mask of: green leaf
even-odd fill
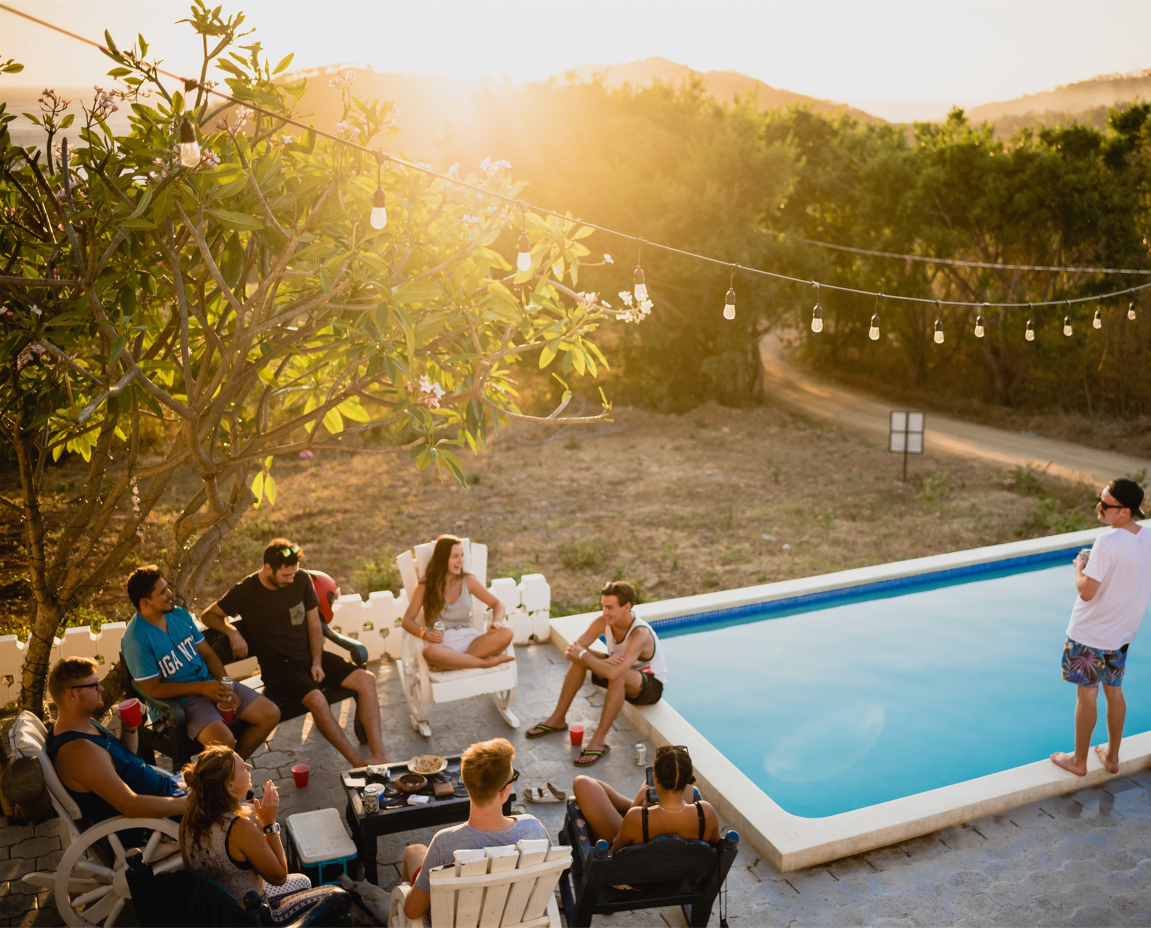
[[[59,128],[60,129],[66,129],[71,126],[75,118],[74,114],[67,114],[61,122]]]
[[[257,231],[264,228],[264,223],[256,217],[231,210],[220,208],[206,209],[207,213],[215,218],[226,228],[238,231]]]
[[[290,53],[279,62],[273,72],[273,76],[281,73],[289,66],[294,57],[294,53]]]
[[[114,365],[122,351],[126,346],[129,338],[123,334],[118,334],[112,341],[110,358],[109,362],[109,366]]]
[[[262,470],[256,474],[251,485],[251,491],[256,498],[256,502],[253,508],[259,508],[263,494],[263,490],[266,473]]]
[[[265,475],[263,487],[263,491],[267,499],[270,506],[274,506],[276,499],[276,485],[274,479],[270,473]]]
[[[555,357],[558,351],[558,346],[559,340],[556,339],[544,346],[541,351],[539,363],[539,368],[542,369],[548,366]]]
[[[349,397],[339,404],[336,408],[342,416],[353,421],[363,423],[371,421],[371,416],[363,406],[358,397]]]
[[[332,408],[324,415],[323,420],[324,426],[331,435],[335,435],[343,431],[344,426],[343,420],[338,408]]]
[[[243,265],[243,250],[238,233],[234,232],[228,239],[221,257],[219,268],[228,286],[234,289],[239,279]]]

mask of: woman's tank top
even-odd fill
[[[461,589],[459,597],[452,603],[445,602],[440,614],[433,621],[442,621],[446,628],[459,628],[471,626],[472,620],[472,599],[467,583],[468,576],[464,574],[461,581]]]
[[[263,894],[266,882],[249,861],[237,861],[228,854],[228,839],[237,818],[235,814],[227,813],[223,822],[213,824],[204,843],[193,843],[189,837],[186,849],[188,865],[206,877],[220,884],[236,899],[241,899],[247,892],[255,890]]]
[[[624,651],[628,639],[637,627],[647,628],[654,643],[654,652],[651,658],[646,660],[637,659],[633,665],[634,669],[652,674],[662,683],[667,684],[667,663],[655,631],[647,622],[633,615],[633,622],[620,642],[615,641],[612,627],[609,623],[605,630],[605,638],[609,656]]]

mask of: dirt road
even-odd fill
[[[927,413],[925,440],[927,449],[1014,466],[1034,466],[1047,469],[1051,475],[1102,485],[1114,477],[1151,469],[1151,461],[1136,457],[1028,434],[1022,434],[964,421],[936,413]],[[788,361],[784,347],[770,334],[761,343],[767,390],[782,403],[814,417],[832,420],[847,430],[863,433],[884,443],[888,439],[890,406],[887,402],[854,392],[815,377]]]

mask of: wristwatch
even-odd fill
[[[281,827],[278,822],[274,822],[263,827],[263,833],[266,835],[280,835]]]

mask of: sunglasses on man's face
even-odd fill
[[[513,768],[510,780],[500,789],[504,789],[511,785],[517,781],[520,775],[519,771]]]
[[[1109,504],[1104,501],[1101,496],[1097,496],[1097,504],[1105,510],[1110,509],[1124,509],[1129,507],[1119,504]]]
[[[76,689],[97,688],[102,685],[98,680],[97,682],[69,687],[69,689]]]

